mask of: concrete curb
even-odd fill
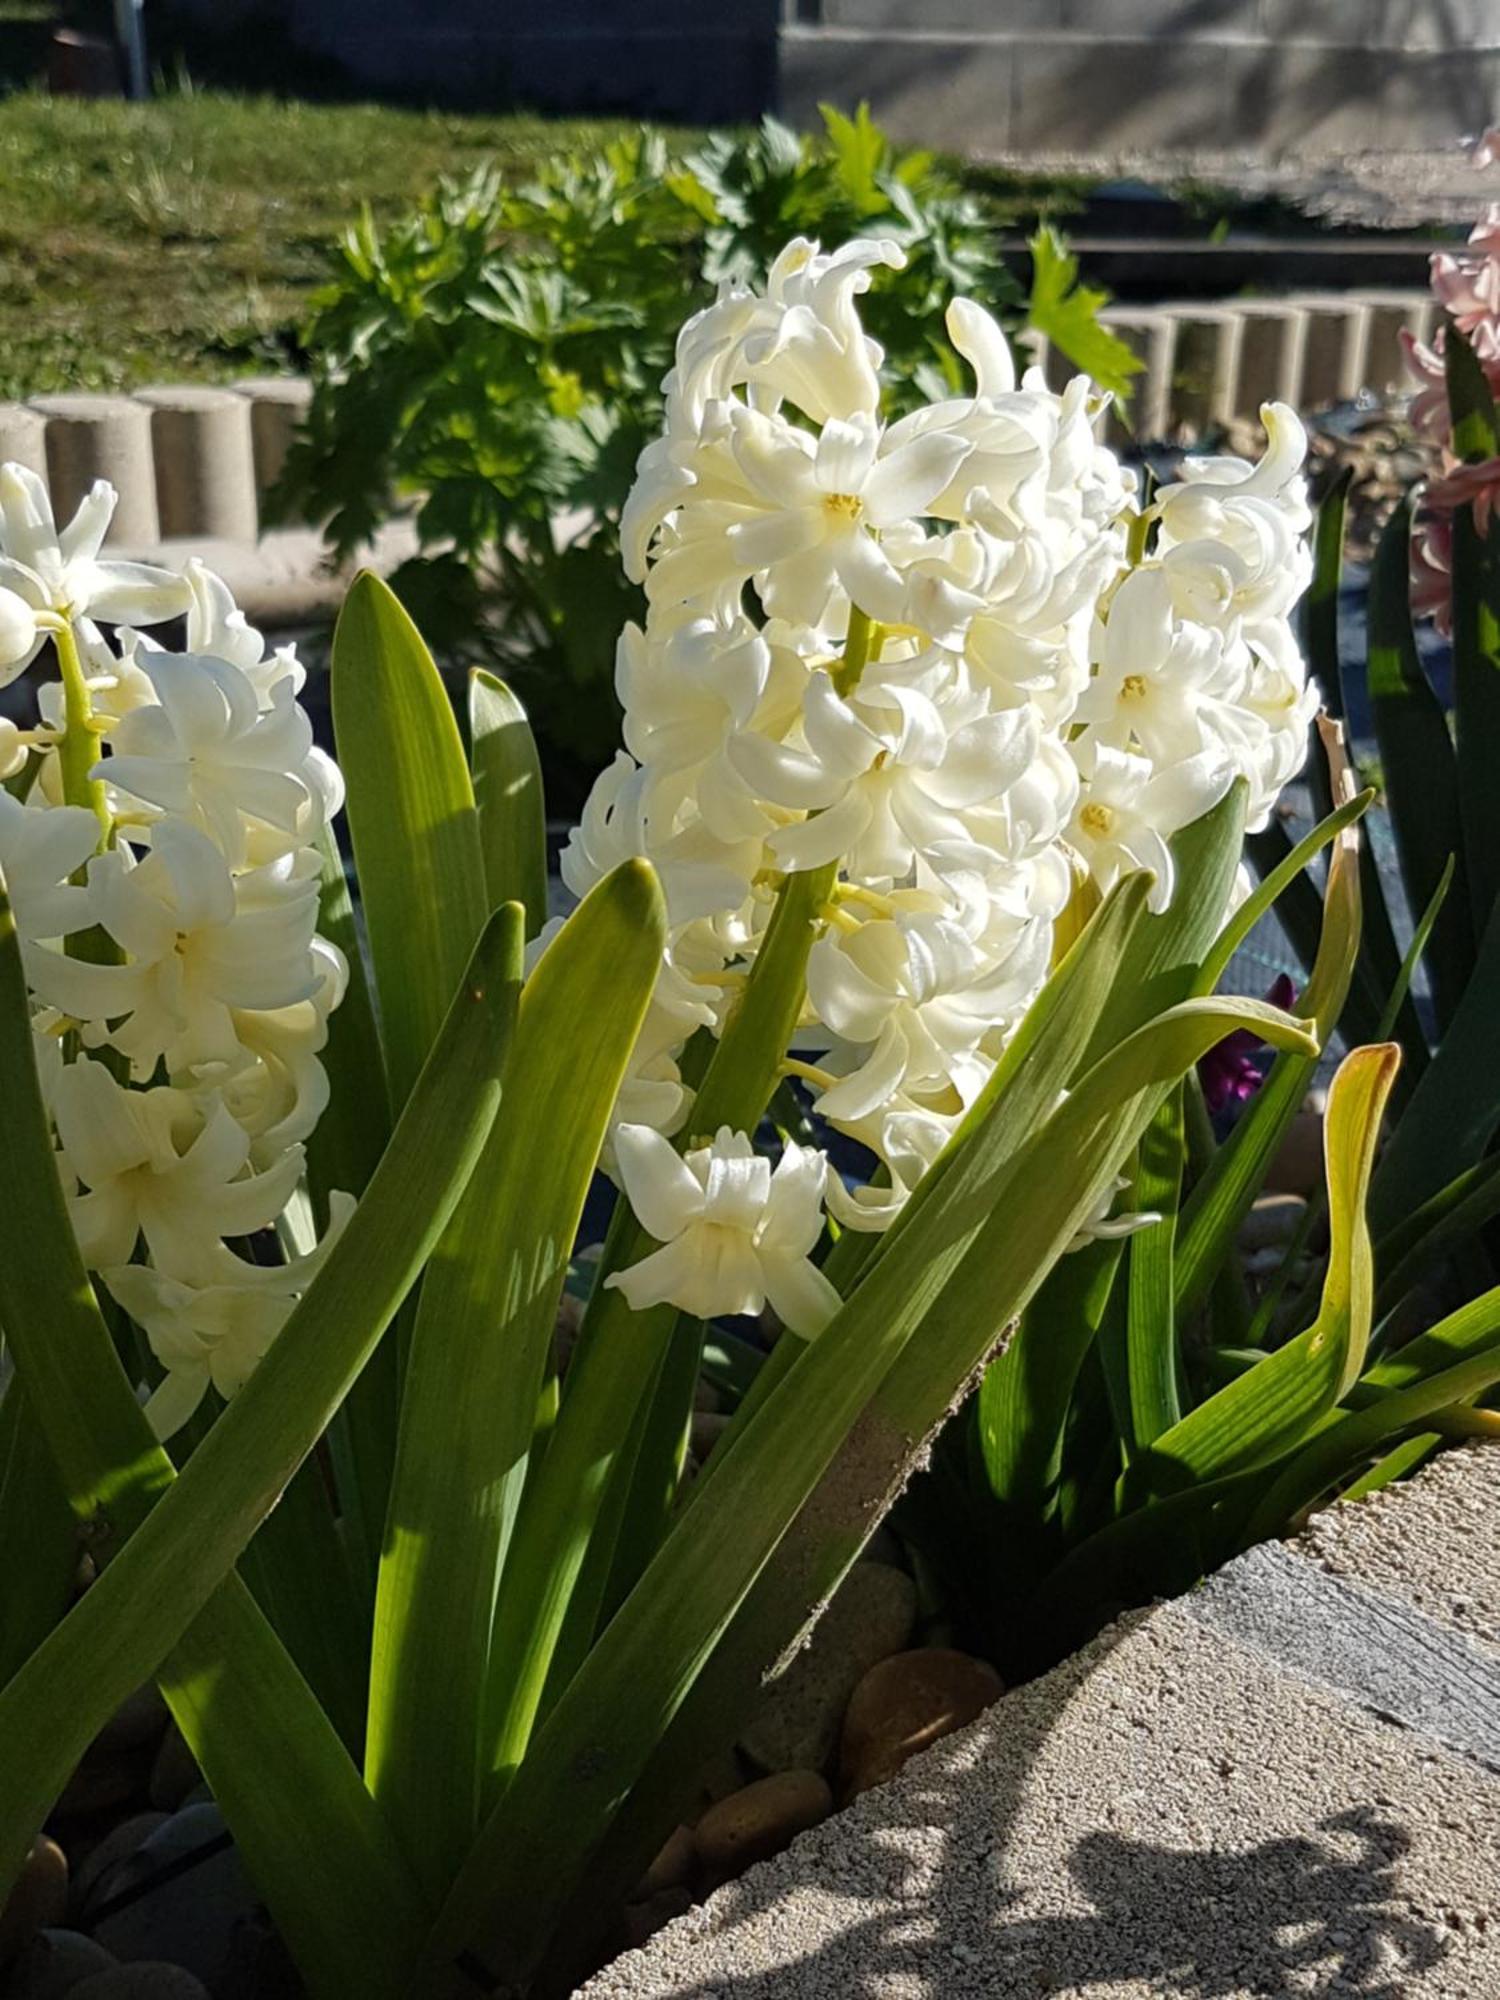
[[[1500,1455],[1483,1447],[1450,1453],[1403,1489],[1324,1515],[1299,1543],[1254,1550],[1190,1596],[1126,1618],[1047,1676],[1006,1696],[982,1719],[594,1977],[578,2000],[1031,2000],[1160,2000],[1160,1996],[1354,1994],[1377,2000],[1495,2000],[1500,1980]]]

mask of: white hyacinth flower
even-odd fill
[[[60,1137],[65,1174],[82,1189],[69,1197],[69,1211],[85,1262],[95,1270],[126,1264],[142,1238],[158,1268],[188,1283],[209,1282],[221,1239],[248,1236],[271,1225],[284,1209],[303,1171],[302,1148],[292,1146],[265,1173],[248,1173],[251,1139],[221,1102],[202,1103],[187,1091],[166,1087],[132,1091],[118,1084],[101,1062],[86,1057],[65,1066],[53,1081],[51,1107]]]
[[[131,625],[150,625],[181,615],[188,609],[191,594],[183,577],[158,566],[107,559],[99,554],[118,500],[115,489],[102,479],[94,484],[66,528],[58,529],[45,482],[25,467],[10,462],[0,468],[0,587],[21,599],[34,612],[51,612],[70,621],[87,618]]]
[[[838,1291],[809,1258],[824,1228],[822,1203],[829,1170],[824,1153],[788,1142],[776,1167],[755,1153],[749,1138],[722,1127],[710,1145],[679,1155],[662,1135],[643,1126],[621,1125],[613,1136],[622,1187],[639,1221],[663,1247],[605,1281],[622,1292],[634,1311],[665,1303],[700,1317],[760,1312],[768,1302],[788,1328],[806,1338],[817,1334],[840,1307]]]
[[[87,891],[70,880],[97,850],[100,824],[93,813],[82,807],[43,808],[24,804],[0,790],[0,868],[18,934],[24,942],[59,939],[87,927],[92,921]]]
[[[233,877],[217,847],[198,828],[170,816],[152,827],[152,848],[138,861],[123,844],[89,863],[88,894],[94,918],[127,954],[122,964],[98,964],[54,953],[36,954],[29,965],[37,995],[72,1018],[95,1025],[84,1038],[92,1047],[107,1042],[129,1057],[137,1080],[148,1080],[160,1058],[174,1078],[207,1063],[236,1067],[242,1048],[231,1009],[276,1011],[310,998],[319,983],[311,951],[318,913],[318,881],[284,863]]]

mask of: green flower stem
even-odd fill
[[[89,776],[99,760],[99,738],[94,722],[91,698],[71,621],[62,618],[52,630],[64,693],[65,730],[58,748],[65,803],[90,809],[100,822],[100,849],[106,845],[114,829],[102,782]]]
[[[585,1558],[596,1533],[619,1537],[625,1506],[613,1489],[634,1470],[625,1451],[636,1406],[656,1382],[679,1315],[671,1304],[633,1313],[620,1292],[604,1287],[609,1274],[639,1261],[659,1246],[621,1202],[616,1214],[566,1380],[557,1425],[526,1496],[501,1583],[493,1630],[489,1710],[484,1734],[496,1795],[524,1756],[549,1686],[556,1694],[569,1658],[575,1666],[590,1646],[610,1565],[597,1550],[585,1576]],[[708,1142],[721,1126],[754,1134],[772,1094],[805,1001],[807,960],[838,874],[838,862],[785,877],[761,948],[698,1090],[682,1149]],[[851,690],[878,649],[878,632],[866,615],[852,609],[844,652],[833,679],[841,694]]]

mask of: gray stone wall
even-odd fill
[[[1444,148],[1500,115],[1500,0],[955,0],[545,0],[366,0],[294,0],[284,14],[294,39],[375,89],[470,104],[522,103],[553,111],[597,111],[701,122],[748,119],[776,107],[795,122],[813,122],[820,99],[850,106],[864,96],[900,139],[978,151],[1249,151],[1293,154]],[[266,0],[178,0],[217,22],[263,9]]]

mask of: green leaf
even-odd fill
[[[443,1028],[362,1202],[272,1348],[173,1482],[165,1455],[141,1440],[134,1423],[120,1444],[93,1455],[111,1470],[99,1504],[132,1480],[156,1501],[114,1560],[0,1695],[0,1737],[11,1747],[0,1781],[0,1879],[13,1869],[71,1768],[114,1709],[187,1635],[187,1699],[211,1720],[224,1663],[189,1631],[227,1579],[240,1552],[317,1439],[424,1264],[452,1212],[493,1120],[519,980],[520,913],[509,905],[487,928]],[[330,1939],[337,1912],[308,1912],[305,1891],[295,1913],[325,1955],[364,1957],[381,1938],[380,1970],[353,1991],[397,1992],[412,1901],[390,1884],[393,1901],[366,1933]],[[278,1822],[335,1802],[330,1779],[318,1776],[322,1797],[269,1793],[278,1765],[285,1779],[289,1759],[278,1751],[250,1784],[251,1801]],[[92,1339],[86,1287],[62,1279],[62,1325],[44,1323],[45,1346],[67,1335],[67,1319],[83,1316],[82,1337]],[[21,1184],[38,1184],[29,1204],[61,1200],[56,1175],[39,1175],[33,1155]],[[0,1036],[31,1037],[24,1012],[0,1005]],[[54,1230],[32,1232],[26,1263]],[[0,1315],[11,1326],[14,1302],[0,1289]],[[222,1610],[215,1608],[209,1637],[223,1638]],[[225,1797],[226,1815],[238,1831],[235,1804]],[[118,1411],[118,1397],[86,1409]],[[350,1818],[347,1787],[340,1802]]]
[[[1301,607],[1309,666],[1320,687],[1326,712],[1340,721],[1345,713],[1338,631],[1338,617],[1347,499],[1353,476],[1353,467],[1344,467],[1318,506],[1313,537],[1313,574]],[[1320,817],[1331,811],[1332,801],[1322,763],[1315,757],[1309,761],[1309,778]]]
[[[1206,991],[1216,987],[1233,957],[1261,919],[1304,872],[1321,851],[1346,829],[1360,821],[1377,796],[1373,789],[1365,789],[1320,820],[1305,837],[1289,849],[1260,880],[1227,921],[1204,964],[1202,984]],[[1312,911],[1320,918],[1320,908],[1315,898]]]
[[[1500,802],[1494,781],[1496,751],[1500,741],[1500,541],[1493,526],[1481,537],[1469,505],[1455,511],[1453,525],[1452,628],[1456,751],[1464,862],[1476,934],[1485,931],[1500,888]],[[1468,464],[1495,457],[1500,429],[1488,380],[1467,339],[1450,320],[1445,334],[1445,360],[1455,453]]]
[[[1028,325],[1040,332],[1101,389],[1125,400],[1129,395],[1131,379],[1145,366],[1122,339],[1099,321],[1099,311],[1110,302],[1108,292],[1079,283],[1078,261],[1052,226],[1044,224],[1028,242],[1033,260],[1032,288],[1027,314]]]
[[[1159,1491],[1169,1491],[1267,1464],[1298,1443],[1359,1376],[1369,1337],[1373,1300],[1373,1265],[1364,1208],[1383,1112],[1400,1056],[1394,1045],[1379,1045],[1349,1054],[1333,1080],[1325,1120],[1330,1236],[1328,1263],[1318,1315],[1308,1330],[1229,1383],[1158,1438],[1149,1456],[1140,1461]]]
[[[1122,1238],[1100,1240],[1062,1259],[1025,1313],[1011,1342],[986,1372],[976,1403],[979,1435],[988,1483],[997,1500],[1005,1505],[1012,1532],[1036,1534],[1036,1523],[1050,1512],[1061,1464],[1063,1433],[1080,1368],[1104,1318],[1126,1244]]]
[[[889,1256],[903,1255],[921,1292],[910,1304],[911,1321],[941,1329],[945,1317],[935,1304],[990,1211],[987,1190],[1095,1054],[1107,1054],[1157,1009],[1184,997],[1197,975],[1199,960],[1219,927],[1234,876],[1243,825],[1243,787],[1234,788],[1213,811],[1172,839],[1176,885],[1169,909],[1159,917],[1143,910],[1145,883],[1139,876],[1119,884],[1048,981],[956,1138],[927,1175],[864,1269],[855,1303]],[[626,1894],[666,1834],[690,1807],[690,1777],[730,1742],[763,1674],[829,1595],[900,1485],[908,1457],[953,1401],[953,1391],[925,1340],[912,1340],[883,1394],[883,1413],[855,1425],[681,1703],[602,1847],[590,1860],[586,1888],[571,1900],[559,1932],[563,1940],[591,1933],[601,1894]],[[697,1532],[696,1509],[732,1460],[732,1441],[788,1378],[796,1391],[810,1356],[781,1342],[762,1368],[734,1426],[721,1441],[693,1489],[676,1534]],[[966,1191],[974,1199],[958,1226],[945,1227],[937,1205],[947,1199],[951,1219]],[[988,1292],[959,1288],[963,1314]]]
[[[1385,1235],[1449,1184],[1456,1174],[1480,1162],[1500,1124],[1500,1042],[1494,1027],[1500,1005],[1500,908],[1496,908],[1481,939],[1474,971],[1440,1046],[1394,1130],[1377,1171],[1371,1196],[1371,1221],[1378,1237]]]
[[[633,1313],[621,1292],[603,1285],[608,1273],[638,1260],[658,1246],[620,1203],[570,1363],[556,1427],[520,1516],[497,1607],[497,1628],[508,1640],[494,1662],[491,1717],[492,1767],[499,1781],[524,1755],[551,1672],[553,1655],[571,1612],[575,1630],[591,1632],[612,1563],[612,1550],[596,1555],[587,1572],[600,1600],[572,1609],[594,1532],[617,1533],[624,1515],[625,1496],[610,1497],[611,1483],[633,1476],[625,1447],[636,1402],[654,1388],[679,1315],[671,1305]],[[804,1002],[806,964],[835,871],[831,866],[787,877],[746,987],[700,1084],[682,1147],[706,1142],[721,1125],[753,1133],[770,1097]]]
[[[376,1607],[367,1778],[377,1801],[387,1806],[420,1879],[436,1897],[451,1882],[472,1837],[479,1803],[478,1759],[496,1583],[523,1484],[562,1286],[588,1187],[659,969],[666,928],[660,889],[648,864],[628,861],[588,895],[542,954],[523,992],[506,1079],[504,1106],[426,1274],[408,1356],[392,1502]],[[495,1637],[503,1652],[513,1643],[504,1628]]]
[[[1429,907],[1445,871],[1458,859],[1461,893],[1441,906],[1427,956],[1435,1009],[1441,1027],[1451,1020],[1472,969],[1474,950],[1467,885],[1463,880],[1458,769],[1445,715],[1424,673],[1417,652],[1408,601],[1410,556],[1410,506],[1405,502],[1394,511],[1381,536],[1372,567],[1369,603],[1368,690],[1404,887],[1413,914]]]
[[[1181,1414],[1173,1273],[1173,1252],[1184,1159],[1183,1096],[1179,1089],[1158,1109],[1142,1136],[1131,1199],[1134,1211],[1159,1214],[1160,1220],[1134,1232],[1130,1241],[1127,1280],[1127,1346],[1129,1385],[1130,1427],[1124,1442],[1129,1453],[1139,1452],[1176,1423]]]
[[[1226,1142],[1213,1156],[1185,1205],[1179,1222],[1174,1277],[1179,1322],[1203,1303],[1233,1249],[1238,1229],[1251,1207],[1316,1070],[1316,1060],[1285,1054],[1278,1059]],[[1327,1043],[1341,1014],[1354,969],[1360,936],[1360,878],[1357,835],[1351,825],[1338,835],[1325,888],[1323,933],[1313,974],[1293,1011],[1316,1025],[1319,1046]],[[1212,957],[1205,969],[1205,978],[1215,963]]]
[[[330,1098],[307,1144],[308,1181],[319,1231],[327,1225],[331,1192],[361,1195],[390,1137],[390,1109],[381,1049],[360,936],[342,858],[333,830],[325,827],[319,840],[322,862],[319,931],[342,952],[348,968],[347,990],[328,1021],[328,1038],[321,1057],[328,1080]],[[367,1609],[371,1605],[394,1454],[399,1386],[398,1347],[395,1341],[383,1344],[354,1387],[330,1432],[344,1527]]]
[[[876,181],[889,153],[888,141],[872,120],[868,103],[861,100],[852,120],[826,102],[817,106],[838,168],[843,191],[859,216],[876,213],[885,207],[885,199]]]
[[[1480,1352],[1440,1372],[1425,1376],[1406,1388],[1393,1391],[1326,1428],[1290,1461],[1264,1494],[1246,1526],[1246,1543],[1275,1534],[1334,1487],[1386,1440],[1433,1417],[1439,1411],[1483,1393],[1500,1379],[1500,1296],[1489,1295],[1489,1345]]]
[[[1492,1156],[1460,1175],[1376,1245],[1377,1269],[1381,1273],[1376,1302],[1377,1319],[1393,1311],[1423,1275],[1451,1251],[1477,1243],[1480,1231],[1500,1212],[1500,1160]]]
[[[403,1104],[443,1019],[489,909],[475,800],[458,728],[436,668],[414,624],[387,585],[371,572],[359,574],[342,606],[332,645],[332,704],[338,752],[347,787],[347,811],[379,1002],[380,1030],[393,1106]]]
[[[28,1404],[23,1383],[13,1378],[0,1402],[0,1603],[5,1607],[0,1626],[0,1687],[4,1684],[62,1616],[75,1590],[80,1548],[74,1521],[42,1430]]]
[[[469,683],[470,752],[486,883],[491,908],[514,899],[526,910],[526,937],[535,938],[548,917],[545,809],[541,766],[524,706],[501,679],[481,669],[472,670]]]
[[[873,1396],[863,1445],[898,1486],[933,1425],[985,1357],[1000,1328],[1022,1309],[1118,1167],[1140,1126],[1126,1109],[1176,1078],[1232,1024],[1251,1022],[1280,1043],[1308,1046],[1304,1027],[1260,1003],[1217,999],[1186,1001],[1144,1027],[1096,1065],[1056,1111],[994,1170],[973,1150],[966,1171],[950,1170],[897,1251],[873,1265],[862,1286],[739,1431],[719,1444],[724,1460],[546,1719],[481,1835],[439,1922],[427,1967],[430,1981],[466,1946],[513,1978],[529,1972],[554,1916],[724,1630]],[[931,1421],[908,1429],[877,1394],[921,1326],[927,1345],[901,1392],[921,1397]]]
[[[422,1913],[416,1889],[343,1746],[239,1577],[223,1580],[170,1652],[174,1632],[115,1675],[109,1633],[86,1643],[74,1666],[75,1698],[64,1674],[54,1682],[48,1660],[71,1654],[85,1622],[107,1606],[115,1564],[174,1477],[171,1461],[151,1434],[80,1262],[57,1173],[38,1079],[23,970],[9,907],[0,894],[0,1095],[7,1108],[7,1144],[0,1152],[0,1323],[85,1545],[105,1567],[98,1581],[0,1693],[9,1749],[0,1776],[0,1897],[13,1879],[34,1832],[85,1745],[122,1698],[153,1672],[232,1829],[248,1867],[313,1990],[326,2000],[353,1990],[394,2000]],[[151,1613],[149,1590],[134,1607]]]

